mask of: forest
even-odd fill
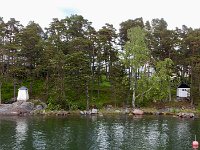
[[[25,85],[29,90],[30,99],[39,99],[47,103],[50,110],[57,110],[62,109],[66,110],[87,109],[94,105],[100,108],[107,105],[112,105],[118,107],[127,106],[134,107],[147,106],[154,102],[168,102],[176,100],[176,89],[182,82],[187,84],[191,87],[190,98],[191,104],[199,105],[200,101],[200,29],[194,29],[185,25],[181,28],[169,29],[166,21],[162,18],[144,22],[142,18],[131,19],[121,22],[119,30],[115,29],[112,24],[107,23],[101,28],[97,30],[92,26],[92,23],[80,15],[72,15],[63,19],[53,18],[48,27],[43,29],[40,25],[31,20],[27,26],[24,26],[18,21],[12,18],[6,22],[0,16],[0,103],[8,103],[16,100],[18,88]]]

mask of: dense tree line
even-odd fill
[[[146,105],[156,101],[171,101],[176,99],[176,89],[179,84],[183,82],[191,86],[191,103],[198,104],[200,99],[200,29],[193,29],[183,25],[181,29],[177,28],[173,30],[167,29],[167,22],[163,19],[154,19],[150,22],[144,22],[142,18],[121,22],[119,32],[112,25],[107,23],[101,29],[97,30],[93,27],[91,22],[79,15],[73,15],[62,19],[54,18],[47,28],[43,29],[36,23],[32,21],[25,27],[18,21],[13,18],[6,22],[0,17],[0,92],[0,101],[4,102],[12,98],[16,99],[16,88],[24,84],[29,87],[30,98],[39,98],[48,103],[49,109],[66,109],[89,108],[90,105],[102,106],[107,104],[111,104],[117,106],[134,105]]]

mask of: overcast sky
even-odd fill
[[[139,17],[143,17],[144,21],[151,20],[155,18],[164,18],[168,24],[168,28],[173,29],[178,26],[180,29],[183,24],[189,27],[196,28],[200,28],[200,0],[0,0],[0,16],[4,18],[4,21],[6,21],[10,18],[14,18],[19,21],[25,26],[26,26],[29,21],[34,21],[44,28],[47,27],[52,20],[52,18],[57,18],[62,19],[73,14],[78,14],[91,21],[93,26],[97,29],[101,28],[105,23],[109,23],[114,25],[114,27],[118,29],[121,22],[130,19],[134,19]]]

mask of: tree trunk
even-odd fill
[[[131,81],[132,95],[132,107],[134,110],[135,106],[135,102],[136,98],[135,94],[136,84],[135,83],[136,77],[133,71],[133,68],[131,68],[131,75],[132,81]],[[136,74],[137,74],[137,73],[136,72]]]
[[[65,101],[66,100],[65,87],[65,78],[63,74],[61,77],[61,89],[60,89],[62,92],[62,101]]]
[[[131,70],[129,66],[128,73],[128,92],[126,100],[126,104],[128,107],[130,95],[131,93],[131,89],[130,91],[131,87]]]
[[[98,65],[98,82],[97,80],[98,84],[98,96],[97,96],[99,100],[100,94],[100,62]]]
[[[94,56],[95,58],[94,54],[95,56],[94,51],[94,47],[93,45],[92,52],[92,69],[91,67],[92,75],[92,79],[91,92],[91,97],[93,97],[94,85],[94,78],[95,64],[95,60]]]
[[[98,86],[98,90],[97,88],[98,95],[97,96],[99,100],[100,94],[100,78],[101,72],[100,74],[101,70],[101,57],[100,59],[101,54],[100,49],[98,49],[97,58],[98,67],[97,70],[97,77],[98,75],[97,79],[98,81],[97,80],[98,84],[97,82]]]
[[[135,88],[133,88],[132,99],[132,107],[134,110],[135,106],[135,97],[136,99],[135,94]]]
[[[111,96],[110,94],[111,97],[109,98],[113,99],[115,107],[115,109],[117,105],[116,102],[116,91],[113,80],[110,78],[110,84],[111,84],[110,88]]]
[[[86,81],[86,109],[89,110],[89,89],[88,91],[89,87],[88,89],[88,83]]]
[[[171,90],[171,84],[169,80],[168,92],[169,96],[169,101],[172,101]]]
[[[199,98],[200,96],[200,80],[199,82]]]
[[[193,79],[193,61],[192,59],[191,66],[191,88],[190,93],[191,105],[195,104],[194,103],[193,94],[193,88],[194,90],[193,86],[194,88]]]
[[[45,88],[46,92],[46,97],[48,100],[49,94],[49,72],[47,70],[46,82],[45,80],[46,84],[46,88],[45,86],[46,90]]]
[[[14,101],[16,101],[16,82],[14,80]]]
[[[32,96],[32,80],[31,78],[30,85],[30,94],[28,95]]]
[[[109,70],[108,72],[109,67],[108,63],[107,65],[108,61],[106,58],[105,63],[105,70],[106,76],[106,80],[109,80],[109,72],[108,74]]]
[[[115,109],[117,106],[117,102],[116,93],[116,89],[114,85],[113,86],[113,96],[115,103]]]
[[[2,83],[0,81],[0,105],[2,100],[1,97],[1,89]]]

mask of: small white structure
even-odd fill
[[[177,98],[178,100],[185,99],[189,99],[190,97],[190,87],[186,84],[182,83],[177,89]]]
[[[17,100],[20,101],[27,101],[29,98],[28,89],[24,86],[23,86],[18,89],[18,93]]]

